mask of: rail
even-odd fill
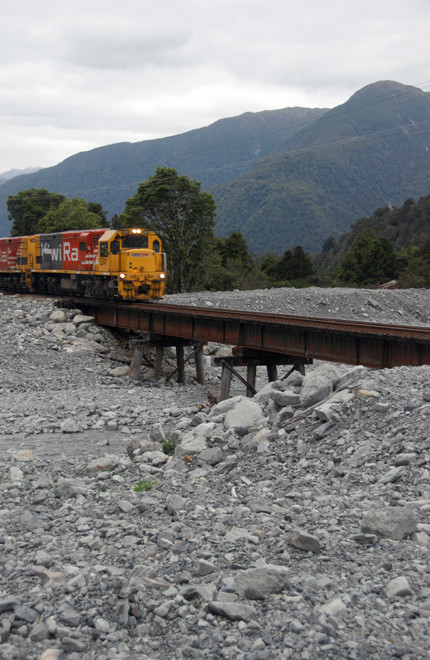
[[[74,299],[72,304],[91,314],[100,325],[121,328],[155,336],[164,336],[186,341],[219,343],[299,358],[316,359],[375,368],[387,368],[405,365],[416,366],[430,364],[430,328],[417,326],[405,326],[298,316],[174,305],[162,303],[150,304],[136,304],[110,303],[85,299]]]

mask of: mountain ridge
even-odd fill
[[[299,244],[309,251],[318,252],[327,236],[339,237],[358,217],[369,215],[379,206],[402,204],[407,197],[417,198],[429,193],[430,93],[393,81],[380,81],[366,86],[356,92],[344,103],[332,109],[289,108],[251,113],[218,120],[211,125],[174,136],[135,143],[116,143],[71,156],[56,166],[28,175],[17,177],[0,186],[0,232],[6,234],[11,229],[4,208],[7,196],[31,187],[41,187],[70,196],[100,202],[110,215],[122,212],[126,199],[135,194],[138,185],[154,173],[157,166],[174,167],[180,173],[202,182],[202,188],[212,193],[217,204],[216,233],[225,237],[233,231],[242,231],[252,252],[274,251],[278,253]]]
[[[217,227],[222,236],[231,230],[242,231],[246,237],[251,250],[258,252],[279,250],[279,235],[284,237],[283,243],[288,249],[299,243],[312,252],[318,251],[327,236],[340,236],[359,216],[371,214],[375,208],[389,204],[401,204],[407,197],[419,197],[429,192],[430,170],[428,146],[430,142],[430,94],[390,81],[374,83],[356,93],[344,104],[335,108],[290,138],[276,154],[270,155],[249,171],[225,185],[216,187],[213,191],[217,204]]]

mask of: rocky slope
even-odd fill
[[[2,460],[0,467],[0,658],[42,660],[65,658],[89,660],[179,658],[401,658],[422,659],[429,657],[430,589],[429,559],[430,537],[430,367],[372,370],[320,363],[269,385],[262,370],[255,399],[243,398],[243,386],[237,382],[231,399],[210,407],[206,391],[217,394],[220,373],[207,364],[207,386],[196,385],[189,366],[189,385],[153,381],[147,368],[136,383],[127,377],[127,365],[117,361],[128,354],[118,339],[75,311],[57,310],[52,301],[0,296],[0,399]],[[169,297],[165,301],[420,325],[429,324],[429,291],[285,290]],[[167,359],[164,376],[172,370]]]

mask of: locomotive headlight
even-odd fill
[[[121,273],[120,276],[121,279],[123,279],[127,276],[123,273]]]
[[[160,274],[160,279],[164,279],[165,278],[165,274],[163,273]]]

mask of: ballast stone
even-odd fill
[[[85,323],[91,323],[95,320],[93,316],[86,315],[80,314],[76,314],[73,319],[73,322],[76,326],[80,326]]]
[[[62,323],[66,320],[66,316],[63,310],[54,310],[49,316],[50,319],[55,323]]]

